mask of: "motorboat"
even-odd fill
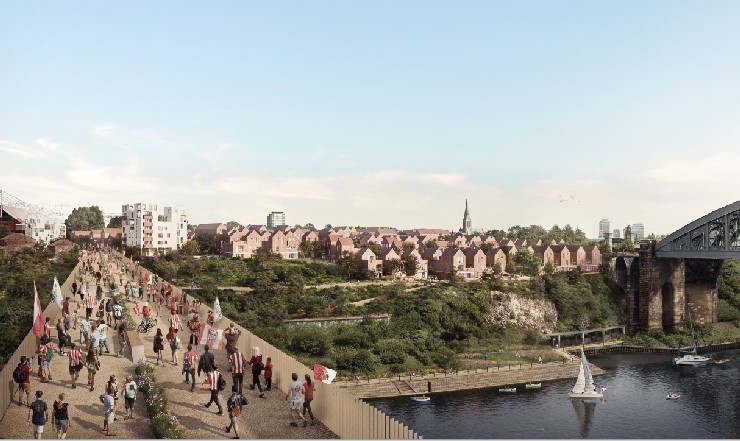
[[[570,398],[581,399],[588,399],[603,398],[603,392],[597,391],[590,368],[583,349],[581,349],[581,362],[579,370],[579,374],[576,383],[569,394]]]
[[[540,389],[542,385],[542,383],[540,382],[538,383],[526,383],[525,385],[525,389]]]
[[[516,388],[514,387],[505,387],[503,388],[499,388],[498,391],[502,393],[516,393]]]
[[[424,395],[420,396],[416,396],[412,397],[411,398],[412,401],[421,402],[426,402],[430,401],[430,397],[428,397]]]
[[[681,395],[676,393],[670,393],[666,396],[666,400],[676,400],[680,399]]]

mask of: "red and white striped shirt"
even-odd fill
[[[79,350],[75,349],[74,350],[70,350],[68,353],[69,361],[69,366],[71,367],[75,366],[80,363],[79,362],[80,355],[81,355]]]
[[[139,315],[140,313],[139,306],[138,304],[134,304],[133,308],[133,312],[135,315]]]
[[[209,374],[208,379],[210,385],[210,389],[213,390],[218,390],[218,386],[220,374],[219,370],[215,370]]]
[[[194,371],[197,364],[198,356],[195,352],[189,352],[184,355],[189,359],[190,366],[192,371]]]
[[[93,308],[95,304],[96,300],[96,298],[95,296],[91,294],[86,298],[85,304],[86,308]]]
[[[44,335],[51,337],[50,329],[50,325],[49,322],[45,322],[44,325]]]
[[[180,318],[178,314],[174,314],[170,316],[168,320],[169,320],[170,328],[174,328],[177,332],[181,327],[181,322]]]
[[[53,345],[50,343],[46,343],[48,344],[43,344],[39,346],[39,354],[44,358],[46,357],[46,353],[49,349],[50,350],[53,352]]]
[[[243,353],[239,352],[236,352],[231,355],[229,362],[233,374],[242,374],[244,370],[244,365],[246,365],[247,361]]]

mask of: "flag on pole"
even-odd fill
[[[34,334],[40,339],[44,333],[44,325],[45,321],[43,313],[37,291],[35,281],[34,279],[34,292],[35,296],[34,303],[33,329]]]
[[[56,276],[55,275],[52,291],[52,297],[51,302],[58,306],[60,308],[62,308],[62,304],[63,300],[62,296],[62,292]]]
[[[214,302],[213,313],[213,318],[214,322],[218,322],[223,316],[222,317],[222,312],[219,301],[218,297],[216,295],[216,298]]]
[[[333,370],[319,364],[315,364],[314,369],[314,378],[321,381],[321,382],[326,384],[330,384],[336,376],[337,372]]]

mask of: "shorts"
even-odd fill
[[[68,370],[70,376],[74,376],[78,373],[77,372],[74,366],[70,366]]]
[[[114,422],[115,414],[111,411],[112,412],[107,412],[105,413],[104,422],[110,423],[109,424]]]
[[[61,420],[57,420],[56,423],[57,426],[66,427],[68,427],[68,423],[69,423],[67,419],[63,419]]]
[[[51,361],[43,360],[42,363],[42,369],[50,369],[52,364],[52,362]]]
[[[301,400],[299,399],[295,399],[290,401],[290,409],[293,410],[300,410],[302,406]]]
[[[44,425],[33,425],[34,432],[39,433],[43,433],[44,429]]]
[[[135,401],[135,399],[133,398],[125,397],[125,409],[133,409]]]

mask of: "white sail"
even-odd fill
[[[581,363],[577,380],[571,392],[575,394],[581,394],[584,392],[586,383],[583,363]]]
[[[587,360],[582,349],[582,365],[585,377],[585,390],[590,391],[595,391],[596,389],[593,378]]]

